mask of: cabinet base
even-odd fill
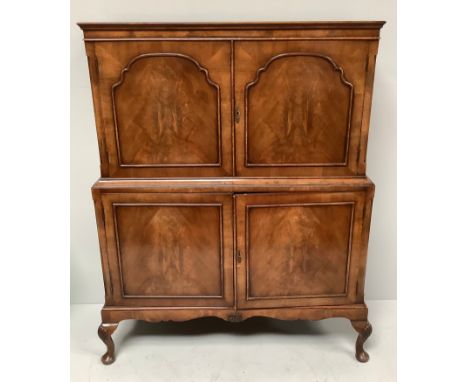
[[[251,309],[246,310],[227,308],[216,309],[208,308],[176,308],[140,307],[104,306],[101,312],[102,322],[98,330],[98,335],[107,347],[107,351],[101,358],[102,363],[107,365],[113,363],[115,359],[115,347],[111,336],[116,329],[120,321],[131,319],[153,322],[170,321],[184,321],[204,317],[217,317],[230,322],[240,322],[253,317],[265,317],[286,320],[319,320],[338,317],[350,320],[353,327],[359,334],[356,343],[356,359],[360,362],[366,362],[370,359],[368,353],[364,351],[363,345],[372,332],[372,325],[367,321],[368,310],[366,304],[355,304],[351,305],[329,306],[321,306],[297,308]]]

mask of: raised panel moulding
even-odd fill
[[[255,78],[245,86],[245,96],[244,100],[245,106],[245,167],[278,167],[329,166],[333,167],[340,166],[346,166],[348,162],[349,145],[352,117],[354,86],[350,81],[346,79],[343,68],[338,65],[333,59],[328,56],[314,53],[300,52],[289,52],[276,55],[272,57],[261,67],[256,71]],[[339,75],[340,82],[349,89],[349,100],[347,105],[346,138],[345,149],[343,161],[319,163],[318,162],[308,163],[301,162],[295,163],[286,163],[282,161],[278,163],[263,163],[253,162],[249,160],[249,152],[248,148],[249,140],[248,136],[249,118],[249,96],[250,92],[260,81],[263,76],[268,70],[273,62],[280,60],[291,58],[292,57],[305,57],[318,59],[329,63],[331,68]]]
[[[223,211],[222,204],[216,203],[113,203],[113,221],[115,233],[115,241],[117,252],[121,295],[125,299],[131,298],[148,299],[198,299],[202,298],[209,299],[220,299],[224,298],[224,264],[223,223]],[[207,294],[209,295],[195,294],[192,295],[188,294],[135,294],[126,292],[123,261],[119,224],[117,217],[118,217],[117,208],[136,207],[173,208],[218,208],[219,242],[218,252],[219,260],[219,277],[218,284],[220,289],[218,294]],[[175,219],[167,228],[177,229],[180,225]]]
[[[353,240],[353,231],[355,211],[355,202],[330,202],[328,203],[303,203],[297,204],[293,203],[275,204],[255,204],[247,205],[245,214],[246,218],[246,233],[247,251],[246,262],[248,278],[247,277],[246,294],[246,301],[258,300],[293,299],[309,298],[332,297],[347,297],[349,290],[349,283],[350,263]],[[349,227],[347,231],[348,238],[347,242],[345,271],[344,280],[344,288],[342,292],[338,293],[311,294],[305,293],[290,295],[285,294],[279,295],[256,295],[252,294],[251,282],[250,256],[251,247],[250,230],[250,212],[255,209],[263,208],[276,209],[292,207],[298,207],[302,208],[313,207],[319,208],[322,207],[331,207],[346,207],[350,208],[349,221]]]
[[[112,87],[112,107],[115,129],[117,152],[119,167],[221,167],[221,109],[220,86],[212,80],[207,69],[200,64],[197,60],[187,55],[179,53],[146,53],[134,57],[121,71],[119,79]],[[131,71],[132,67],[139,61],[147,59],[164,59],[173,58],[184,60],[192,63],[197,70],[203,74],[207,84],[216,90],[216,152],[217,160],[210,163],[198,161],[193,161],[193,163],[130,163],[124,160],[122,156],[121,138],[119,131],[119,122],[118,109],[116,103],[116,90],[124,84],[127,76]],[[193,116],[195,111],[189,110],[189,115]],[[171,135],[174,135],[181,132],[176,131]],[[183,147],[180,143],[177,147]]]

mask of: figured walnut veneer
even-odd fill
[[[248,206],[247,240],[248,272],[249,270],[247,300],[270,298],[294,298],[324,296],[345,296],[348,285],[347,281],[350,234],[352,227],[353,203],[319,204],[293,204],[259,205]]]
[[[223,294],[222,227],[221,219],[222,211],[219,205],[202,204],[196,205],[172,204],[135,204],[114,204],[114,212],[121,273],[122,293],[124,297],[158,298],[221,298]]]
[[[104,220],[110,222],[106,226],[108,241],[108,252],[111,276],[110,280],[112,291],[109,296],[110,304],[130,306],[179,306],[183,307],[202,306],[233,306],[233,295],[232,254],[233,250],[232,231],[232,198],[225,194],[206,194],[124,193],[105,193],[100,193],[104,215]]]
[[[114,118],[120,167],[152,167],[219,166],[221,145],[220,140],[220,92],[219,85],[213,82],[209,77],[208,71],[192,58],[183,54],[167,53],[150,53],[137,56],[122,70],[120,79],[112,88]]]
[[[308,53],[284,53],[273,57],[257,71],[255,80],[246,85],[245,98],[246,166],[270,166],[274,167],[309,166],[345,166],[347,162],[353,93],[353,85],[346,80],[342,69],[329,57],[323,55]],[[272,92],[276,95],[271,97]]]
[[[367,142],[374,72],[381,22],[308,22],[304,23],[150,24],[80,23],[84,33],[94,104],[102,177],[92,188],[96,213],[106,300],[98,333],[108,350],[101,359],[105,365],[115,361],[115,346],[111,336],[121,320],[182,321],[213,315],[233,323],[257,316],[291,320],[342,317],[350,320],[357,333],[356,358],[363,363],[370,358],[362,346],[372,332],[364,299],[364,284],[374,185],[365,175]]]

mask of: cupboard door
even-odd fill
[[[141,193],[103,193],[102,198],[107,246],[108,265],[112,287],[113,305],[177,307],[220,307],[233,305],[233,255],[232,232],[232,196],[225,194],[163,194]]]
[[[363,224],[368,227],[370,216],[370,210],[366,208],[366,191],[351,192],[323,193],[269,194],[249,194],[236,196],[237,266],[237,300],[240,308],[296,307],[303,306],[345,304],[357,302],[363,298],[362,292],[365,264],[366,234],[363,230]]]
[[[99,42],[88,42],[88,53],[95,62],[96,69],[91,71],[100,144],[106,152],[101,154],[103,176],[123,177],[217,176],[232,175],[231,84],[230,44],[226,42],[186,42],[164,41],[119,42],[103,41]]]
[[[361,126],[363,121],[364,94],[366,90],[366,77],[371,82],[368,67],[370,45],[368,41],[242,41],[235,43],[235,90],[237,119],[236,130],[236,174],[246,176],[301,176],[352,175],[364,173],[365,147],[360,147],[361,140],[367,133],[368,125]]]

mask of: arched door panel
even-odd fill
[[[221,176],[232,175],[231,64],[231,48],[228,42],[152,42],[135,43],[117,42],[101,42],[95,45],[95,58],[98,71],[94,79],[96,83],[94,90],[99,92],[101,102],[98,106],[101,117],[97,122],[107,149],[104,158],[103,176],[132,177],[211,176]]]
[[[363,100],[367,45],[358,43],[355,47],[355,61],[349,61],[349,55],[339,43],[310,42],[237,42],[235,52],[236,80],[235,87],[238,122],[236,126],[236,170],[238,174],[249,176],[293,176],[354,175],[358,172],[359,146]]]

